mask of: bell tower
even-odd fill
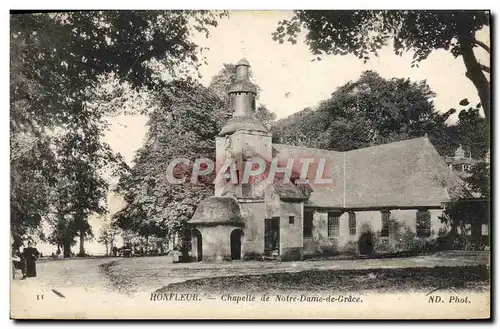
[[[272,156],[271,132],[255,117],[257,88],[249,80],[250,63],[245,59],[241,59],[236,65],[236,77],[228,92],[230,99],[232,117],[220,131],[216,140],[216,169],[218,173],[222,170],[228,174],[233,170],[233,177],[237,176],[237,181],[229,178],[222,178],[215,184],[215,196],[231,195],[240,200],[262,200],[264,196],[264,184],[257,181],[252,176],[247,183],[243,178],[245,167],[251,166],[246,163],[251,159],[260,159],[260,164],[253,162],[252,169],[256,170],[258,166],[270,163]]]

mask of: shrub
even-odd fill
[[[321,254],[325,255],[326,256],[330,256],[338,254],[338,250],[337,241],[333,239],[329,239],[327,240],[320,240],[319,247]]]
[[[344,253],[351,254],[355,255],[358,254],[358,242],[356,241],[349,241],[342,247],[341,251]]]
[[[337,242],[333,239],[323,239],[321,240],[304,240],[304,255],[317,255],[330,256],[338,254],[338,249]]]
[[[372,239],[375,253],[385,252],[389,252],[391,249],[391,245],[390,238],[386,237],[380,237],[380,231],[378,231],[373,235]]]
[[[415,233],[408,228],[406,228],[401,236],[401,237],[398,244],[398,251],[404,251],[409,252],[415,250],[416,246],[416,240],[418,240]]]

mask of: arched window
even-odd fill
[[[427,210],[418,210],[416,216],[416,231],[417,237],[424,238],[430,237],[431,233],[431,219],[430,212]]]
[[[356,229],[357,225],[356,220],[356,214],[352,211],[348,213],[349,219],[349,229],[350,235],[356,235]]]

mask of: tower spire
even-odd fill
[[[255,99],[257,88],[249,80],[249,73],[250,63],[245,59],[241,59],[236,65],[236,77],[235,81],[231,86],[228,92],[231,99],[231,105],[234,117],[251,116],[254,114],[255,108]]]
[[[219,134],[221,136],[234,133],[239,130],[257,131],[269,133],[268,131],[255,117],[255,100],[257,93],[257,87],[249,81],[250,72],[249,74],[250,65],[248,61],[243,58],[236,65],[236,77],[235,81],[231,86],[228,92],[231,102],[231,109],[233,116]]]

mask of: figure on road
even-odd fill
[[[33,247],[31,242],[28,242],[28,247],[23,250],[23,257],[26,263],[26,277],[36,277],[37,273],[36,272],[36,260],[38,259],[39,255],[39,251],[34,247]]]

